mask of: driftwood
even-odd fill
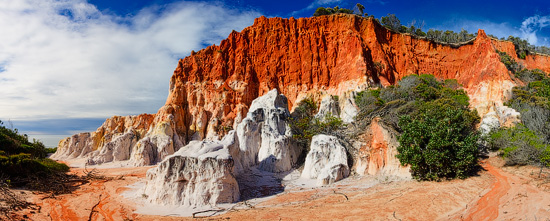
[[[0,219],[4,220],[2,219],[12,220],[11,214],[16,211],[35,205],[24,200],[19,196],[11,190],[9,189],[7,184],[1,181],[0,182]]]
[[[192,214],[192,218],[205,218],[210,217],[214,215],[215,215],[220,212],[225,211],[225,209],[221,209],[217,210],[213,209],[211,210],[207,210],[203,211],[195,212]],[[209,212],[215,212],[211,214],[206,216],[197,216],[197,214],[206,213]]]
[[[343,193],[337,192],[334,190],[333,189],[333,193],[336,194],[343,195],[347,201],[348,200],[349,200],[348,196],[347,195]]]
[[[95,212],[95,208],[101,203],[102,199],[101,200],[102,194],[100,194],[99,197],[99,199],[97,203],[92,207],[90,212],[88,221],[91,221],[94,213]]]

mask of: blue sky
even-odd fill
[[[389,13],[396,14],[404,25],[409,25],[413,21],[419,24],[424,23],[424,29],[428,31],[429,28],[459,31],[463,28],[475,33],[479,28],[486,29],[487,33],[502,37],[513,35],[528,38],[523,32],[532,27],[530,33],[537,31],[537,42],[530,38],[532,44],[541,45],[550,45],[550,40],[545,39],[550,35],[550,28],[545,27],[550,25],[550,18],[545,16],[550,15],[550,2],[542,0],[529,1],[524,4],[518,1],[484,1],[464,0],[459,2],[453,1],[408,1],[374,0],[361,1],[355,0],[336,0],[294,1],[290,0],[270,1],[238,0],[234,1],[202,1],[211,4],[222,4],[228,8],[236,8],[242,10],[252,10],[269,17],[310,17],[317,7],[338,6],[346,8],[354,8],[356,3],[360,3],[367,7],[364,11],[378,18]],[[114,1],[104,0],[90,0],[90,3],[95,4],[99,9],[122,15],[133,15],[142,8],[153,5],[161,6],[179,1],[171,0],[154,0],[150,1],[142,0],[133,1],[125,0]],[[545,22],[525,26],[522,31],[522,23],[532,16],[541,16],[538,20]]]
[[[353,1],[341,0],[322,0],[300,1],[295,0],[265,1],[241,0],[228,1],[124,0],[18,0],[14,1],[0,1],[0,101],[0,121],[10,121],[21,132],[43,140],[50,146],[56,145],[58,139],[78,132],[93,131],[107,118],[113,115],[130,115],[144,113],[155,113],[164,103],[168,93],[168,83],[179,58],[185,57],[193,50],[199,50],[209,44],[217,44],[233,30],[239,31],[253,23],[254,18],[263,15],[270,17],[310,17],[317,7],[323,6],[353,8],[357,2],[363,4],[366,12],[378,18],[389,13],[396,14],[403,24],[422,24],[425,31],[430,28],[459,31],[462,27],[472,33],[484,28],[487,33],[502,37],[510,35],[522,37],[537,45],[550,45],[550,2],[537,0],[525,3],[518,1],[475,1],[465,0],[455,3],[448,1],[402,1],[380,0]]]

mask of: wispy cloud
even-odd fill
[[[103,118],[113,115],[135,114],[145,112],[154,113],[165,102],[170,77],[176,65],[177,59],[202,48],[206,45],[217,43],[233,30],[239,30],[253,23],[253,19],[260,15],[256,12],[241,11],[218,4],[195,2],[181,2],[142,9],[136,16],[126,17],[103,13],[84,0],[19,0],[17,1],[0,1],[0,89],[0,119],[14,119],[95,118]]]
[[[301,9],[302,10],[293,11],[290,16],[295,16],[305,12],[308,11],[315,9],[319,7],[331,7],[338,6],[338,5],[342,6],[341,4],[351,5],[355,6],[356,2],[357,1],[341,0],[315,0],[305,8]],[[387,3],[386,2],[381,0],[368,0],[361,3],[374,4],[379,4],[383,5]]]
[[[545,16],[535,15],[533,16],[528,18],[523,21],[520,29],[522,33],[522,37],[527,40],[530,44],[537,45],[543,43],[548,43],[547,41],[541,42],[539,42],[539,39],[537,35],[537,32],[544,28],[550,26],[550,16]]]
[[[520,34],[520,31],[509,23],[505,22],[501,23],[498,23],[486,20],[475,21],[469,20],[455,20],[445,23],[443,23],[442,26],[436,27],[436,29],[444,30],[451,29],[449,30],[459,31],[462,29],[464,29],[471,33],[477,33],[478,29],[483,29],[488,34],[494,35],[498,37],[507,37],[510,35],[514,35],[516,36]]]
[[[330,4],[334,4],[342,2],[344,0],[317,0],[313,2],[308,6],[307,5],[306,10],[313,9],[321,6],[325,6]]]

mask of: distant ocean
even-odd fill
[[[57,147],[58,144],[61,139],[72,136],[71,134],[59,135],[52,135],[32,134],[28,134],[29,140],[30,141],[32,142],[33,138],[41,141],[46,147],[51,148]]]

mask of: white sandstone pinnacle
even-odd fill
[[[349,175],[349,168],[347,164],[347,156],[345,148],[340,143],[336,137],[320,134],[313,136],[311,144],[310,151],[307,155],[305,162],[304,168],[301,175],[304,178],[317,179],[317,185],[327,185],[342,179]]]
[[[330,115],[336,117],[339,115],[338,99],[337,101],[332,95],[325,95],[322,99],[319,108],[318,113],[314,117],[322,120],[328,115]]]
[[[270,172],[283,172],[292,169],[301,153],[299,147],[293,142],[290,128],[286,119],[290,116],[286,97],[278,94],[277,90],[273,90],[254,100],[246,117],[237,125],[237,129],[229,132],[221,141],[193,141],[162,161],[159,166],[148,171],[147,176],[147,182],[141,193],[147,196],[147,200],[152,203],[166,205],[201,206],[235,202],[239,199],[239,187],[236,179],[237,175],[248,172],[251,167]]]
[[[227,139],[220,141],[193,141],[173,155],[162,161],[157,167],[152,169],[147,172],[147,183],[142,192],[149,202],[164,205],[202,206],[236,202],[239,198],[239,190],[237,182],[234,175],[234,169],[233,160],[229,153],[229,146],[234,145],[234,141]],[[231,132],[225,137],[228,138],[235,133]]]

